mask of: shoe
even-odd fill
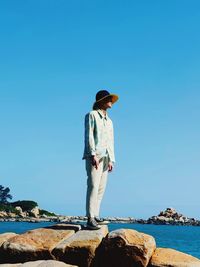
[[[94,218],[88,218],[87,224],[87,228],[91,230],[98,230],[102,227],[99,226]]]
[[[105,225],[109,223],[109,221],[107,221],[101,218],[97,217],[95,217],[95,221],[100,225]]]

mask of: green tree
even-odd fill
[[[10,199],[12,199],[12,194],[11,196],[9,187],[5,187],[1,185],[0,186],[0,203],[6,204],[8,203],[8,199],[12,200]]]
[[[20,201],[13,202],[10,204],[14,207],[19,206],[21,207],[23,211],[30,211],[37,206],[38,206],[37,202],[28,200],[24,200]]]

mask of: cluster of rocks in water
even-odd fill
[[[153,236],[148,235],[131,229],[120,229],[109,232],[106,225],[102,226],[100,230],[88,230],[80,225],[63,223],[43,228],[32,230],[22,234],[8,233],[0,234],[0,266],[15,267],[13,266],[44,267],[64,266],[88,267],[176,267],[200,267],[200,260],[192,256],[170,248],[160,248],[156,247],[156,242]]]
[[[153,216],[146,220],[144,219],[136,219],[132,217],[105,217],[104,219],[112,223],[129,223],[150,224],[154,224],[177,225],[185,225],[200,226],[200,221],[196,219],[187,217],[182,214],[177,212],[174,208],[168,208],[164,211],[161,211],[157,216]],[[56,222],[62,222],[77,223],[85,222],[88,218],[84,216],[61,216],[63,215],[48,216],[44,214],[40,216],[40,211],[38,207],[36,207],[29,212],[23,212],[20,207],[16,207],[20,213],[16,214],[7,213],[3,211],[0,211],[0,221],[19,221],[30,222],[49,222],[47,221]]]
[[[189,218],[180,213],[179,213],[173,208],[168,208],[164,211],[161,211],[158,216],[153,216],[147,220],[147,223],[154,224],[163,224],[180,225],[187,225],[200,226],[200,221],[193,218]]]

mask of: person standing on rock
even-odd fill
[[[86,215],[88,218],[87,223],[87,227],[92,230],[100,229],[100,224],[107,224],[104,220],[99,217],[99,212],[102,198],[106,187],[107,181],[108,172],[111,172],[113,170],[113,166],[115,162],[114,147],[114,138],[113,125],[112,121],[108,116],[107,109],[112,108],[112,105],[118,100],[118,96],[114,94],[110,94],[107,90],[102,90],[96,93],[96,100],[93,106],[93,110],[85,115],[85,145],[83,157],[82,159],[85,159],[85,164],[87,176],[87,183],[86,206]]]

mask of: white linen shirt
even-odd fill
[[[103,112],[101,109],[96,109],[98,110],[93,110],[86,114],[85,117],[85,146],[83,155],[82,159],[85,159],[91,157],[92,155],[96,155],[99,159],[107,155],[109,156],[110,161],[115,162],[114,147],[114,136],[113,125],[112,121],[108,116],[107,111],[105,116]]]

